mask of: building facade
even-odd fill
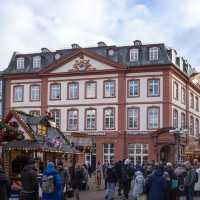
[[[142,163],[148,160],[155,160],[174,161],[184,159],[184,151],[189,151],[189,144],[198,148],[200,111],[199,106],[200,91],[197,74],[183,58],[177,56],[176,51],[168,48],[163,44],[155,44],[143,45],[138,39],[133,45],[120,47],[114,46],[107,46],[104,42],[99,42],[97,47],[83,48],[74,43],[71,49],[58,50],[53,53],[44,47],[40,53],[28,54],[14,54],[8,67],[3,73],[5,85],[5,102],[4,111],[5,115],[10,109],[20,110],[37,115],[44,114],[48,111],[52,113],[52,117],[60,128],[69,138],[74,132],[89,135],[93,144],[93,153],[86,154],[86,160],[91,162],[123,159],[128,157],[136,163]],[[176,130],[186,130],[183,135]],[[171,128],[176,129],[174,133]]]

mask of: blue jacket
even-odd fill
[[[147,180],[146,185],[148,192],[148,200],[165,200],[167,185],[165,178],[163,176],[163,171],[161,169],[157,169]]]
[[[54,178],[55,188],[55,192],[50,194],[47,194],[43,193],[42,196],[42,200],[61,200],[61,189],[62,187],[61,178],[57,171],[54,168],[53,164],[51,163],[50,162],[47,166],[47,168],[44,173],[44,175],[52,175]]]

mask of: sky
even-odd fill
[[[108,45],[132,45],[133,41],[138,39],[145,43],[164,43],[169,47],[175,48],[180,56],[184,57],[200,72],[200,0],[0,0],[0,70],[5,69],[8,65],[12,55],[16,51],[22,53],[39,52],[42,47],[46,47],[51,50],[66,48],[70,48],[72,43],[78,43],[81,47],[96,46],[98,41],[103,41]]]

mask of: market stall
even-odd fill
[[[42,174],[44,167],[48,161],[56,162],[60,160],[66,160],[70,162],[74,162],[73,158],[78,156],[78,151],[70,145],[68,141],[63,134],[48,115],[44,116],[34,116],[27,114],[23,112],[11,110],[4,122],[1,122],[2,127],[5,125],[10,131],[12,128],[12,134],[2,128],[1,130],[1,135],[4,139],[2,147],[2,155],[4,163],[4,167],[7,173],[12,177],[19,177],[22,169],[29,158],[36,158],[40,172]],[[5,141],[5,136],[7,133],[10,138],[10,133],[14,138],[14,135],[18,135],[18,138],[10,139]]]

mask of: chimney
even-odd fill
[[[77,44],[75,43],[71,45],[72,49],[76,49],[81,47]]]
[[[103,47],[107,46],[105,42],[101,41],[97,43],[98,47]]]
[[[42,49],[41,47],[41,52],[43,53],[47,53],[51,51],[47,48],[43,47]]]
[[[142,44],[141,40],[135,40],[134,42],[133,40],[134,46],[138,46],[142,45]]]

